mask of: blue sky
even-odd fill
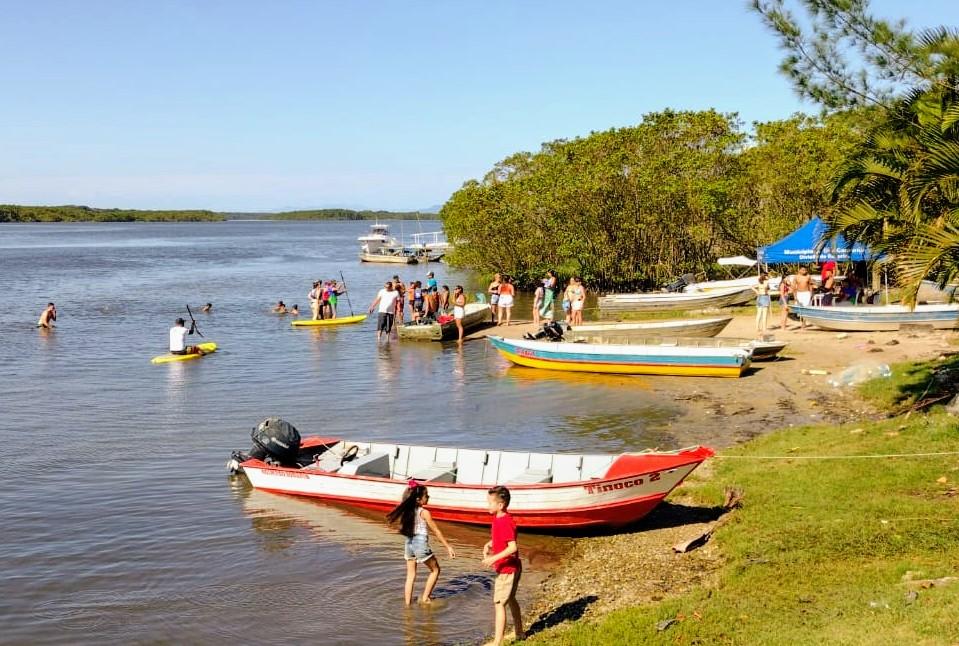
[[[797,110],[816,111],[815,106],[801,104],[776,68],[782,54],[743,0],[605,1],[307,1],[23,0],[0,2],[0,85],[0,203],[65,204],[134,208],[204,208],[247,211],[330,206],[413,209],[441,203],[466,180],[482,176],[495,162],[518,150],[536,150],[541,142],[637,123],[643,114],[665,108],[735,110],[745,122],[783,118]],[[906,17],[914,27],[959,23],[959,4],[951,0],[885,1],[872,2],[880,16]]]

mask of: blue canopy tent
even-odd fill
[[[861,243],[856,243],[850,247],[841,236],[827,243],[821,251],[817,253],[817,247],[821,241],[826,225],[820,218],[815,217],[798,229],[778,241],[757,250],[757,258],[760,264],[766,265],[783,264],[801,264],[831,260],[839,262],[858,262],[872,260],[878,256]]]

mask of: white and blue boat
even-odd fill
[[[904,325],[923,325],[938,329],[959,329],[959,304],[918,305],[912,309],[903,305],[867,306],[802,306],[790,303],[789,310],[807,322],[823,329],[842,331],[897,331]]]
[[[739,377],[751,365],[752,349],[737,347],[702,347],[566,342],[549,342],[491,336],[488,340],[502,356],[517,365],[550,370],[620,374],[687,376]]]

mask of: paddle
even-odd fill
[[[348,289],[342,271],[340,271],[341,277],[341,281],[343,284],[344,288],[351,314],[351,316],[354,316],[354,312],[352,308],[351,301],[349,295]]]
[[[191,323],[192,327],[201,338],[205,338],[203,334],[200,331],[198,327],[189,305],[187,303],[186,308],[191,319]]]

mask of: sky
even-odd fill
[[[736,112],[745,123],[784,118],[797,111],[816,112],[817,106],[802,103],[776,69],[782,53],[744,0],[474,0],[303,0],[145,0],[0,0],[0,204],[68,204],[139,209],[202,208],[224,211],[260,211],[331,207],[415,210],[442,204],[464,181],[481,177],[498,161],[520,150],[536,151],[543,142],[639,123],[643,114],[668,108]],[[873,0],[874,11],[885,18],[907,17],[911,26],[959,25],[959,4],[953,0]]]

